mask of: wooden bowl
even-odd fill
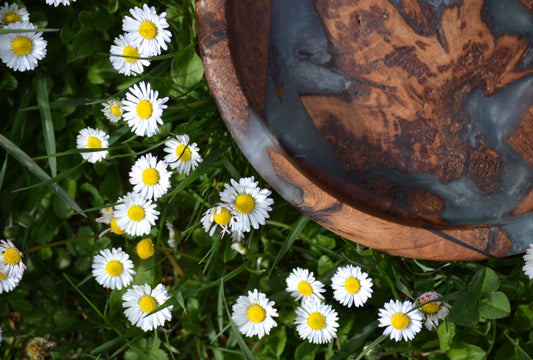
[[[335,232],[360,244],[401,256],[437,260],[465,260],[484,259],[523,252],[529,244],[533,228],[533,31],[533,0],[364,0],[200,0],[197,4],[198,36],[207,79],[225,123],[241,150],[256,169],[278,193],[312,219]]]

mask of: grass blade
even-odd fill
[[[21,149],[0,133],[0,146],[1,146],[22,165],[42,181],[46,181],[52,178]],[[46,185],[54,192],[54,193],[75,210],[80,213],[85,217],[87,216],[81,213],[82,209],[66,191],[56,183]]]
[[[43,73],[38,73],[35,80],[36,84],[36,95],[39,111],[40,111],[43,128],[43,132],[47,154],[50,155],[56,153],[56,146],[54,128],[50,108],[48,93],[47,79]],[[57,175],[57,158],[52,156],[48,158],[51,171],[53,178]]]
[[[283,244],[282,247],[277,255],[273,264],[269,272],[269,276],[278,263],[283,257],[294,242],[298,236],[309,220],[309,218],[303,215],[297,220],[296,224],[291,232]]]

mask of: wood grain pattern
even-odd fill
[[[315,0],[311,2],[328,37],[327,52],[331,57],[327,64],[319,64],[347,77],[351,85],[346,91],[336,94],[320,91],[299,93],[299,99],[312,120],[312,125],[322,133],[345,170],[351,174],[365,174],[348,182],[309,164],[304,157],[294,157],[268,128],[264,110],[267,83],[271,80],[278,101],[285,101],[286,89],[278,74],[268,73],[270,57],[282,56],[269,48],[269,16],[274,0],[199,0],[197,6],[199,44],[209,85],[225,122],[236,142],[257,170],[273,188],[309,217],[340,235],[367,246],[402,256],[436,260],[473,260],[504,256],[513,246],[513,236],[505,225],[491,224],[487,226],[449,224],[442,218],[447,210],[447,199],[418,186],[371,174],[374,169],[386,168],[401,174],[429,174],[445,185],[466,177],[480,192],[488,197],[499,191],[508,158],[489,139],[479,136],[468,142],[463,135],[472,122],[464,108],[465,101],[478,89],[486,99],[501,94],[508,85],[521,81],[533,72],[523,60],[530,47],[527,37],[514,34],[493,34],[483,17],[483,0],[437,2],[413,0]],[[528,165],[532,167],[533,106],[518,125],[504,133],[505,141]],[[533,210],[533,189],[525,189],[525,194],[513,210],[513,215],[520,215]],[[530,0],[521,0],[522,5],[531,12]],[[300,53],[302,57],[312,62],[314,54]]]

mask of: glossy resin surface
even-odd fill
[[[338,233],[362,244],[404,256],[451,260],[478,259],[522,252],[527,247],[533,225],[533,144],[533,4],[527,0],[370,0],[304,0],[294,1],[272,0],[206,0],[198,2],[199,38],[209,83],[228,128],[249,160],[276,191],[315,220]]]

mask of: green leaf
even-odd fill
[[[51,114],[48,92],[47,77],[42,73],[38,73],[35,80],[36,84],[36,95],[39,111],[40,111],[46,150],[48,155],[55,154],[56,152],[56,145],[53,120]],[[57,161],[56,157],[50,156],[48,159],[53,178],[57,175]]]
[[[41,168],[22,150],[1,134],[0,135],[0,145],[16,159],[20,163],[36,176],[38,178],[43,181],[49,180],[51,177]],[[82,209],[68,194],[67,192],[56,183],[47,185],[53,192],[75,210],[81,213]],[[82,216],[87,217],[83,213]]]
[[[202,80],[204,73],[203,65],[200,58],[192,48],[189,48],[184,51],[177,53],[172,62],[171,67],[171,75],[174,82],[180,87],[184,89],[189,89]]]
[[[467,344],[463,342],[459,342],[454,345],[447,353],[450,360],[480,360],[484,359],[485,351],[481,348],[475,345]]]
[[[523,304],[518,306],[514,313],[512,324],[512,328],[521,331],[530,331],[533,327],[533,310],[529,304]]]
[[[441,351],[448,351],[450,348],[454,337],[456,333],[456,326],[453,322],[449,321],[444,321],[438,326],[437,331],[439,337],[440,347]]]
[[[304,360],[314,360],[318,349],[318,347],[314,345],[307,342],[304,342],[297,347],[295,351],[295,359]]]
[[[492,269],[488,268],[483,268],[477,272],[469,284],[468,288],[470,293],[476,297],[481,297],[487,294],[491,293],[495,291],[499,288],[499,280],[497,275]]]
[[[511,310],[509,301],[506,295],[502,292],[494,292],[480,299],[478,307],[479,313],[482,316],[488,319],[497,319],[505,317],[509,315]]]
[[[479,319],[479,315],[477,307],[477,301],[476,297],[471,294],[467,292],[463,292],[459,294],[459,295],[449,314],[449,319],[458,325],[465,326],[473,326]]]
[[[281,356],[287,342],[287,338],[286,334],[285,327],[281,326],[276,328],[266,337],[265,344],[277,357]]]
[[[317,270],[319,275],[321,275],[333,268],[335,267],[335,265],[328,255],[321,255],[318,261]]]

